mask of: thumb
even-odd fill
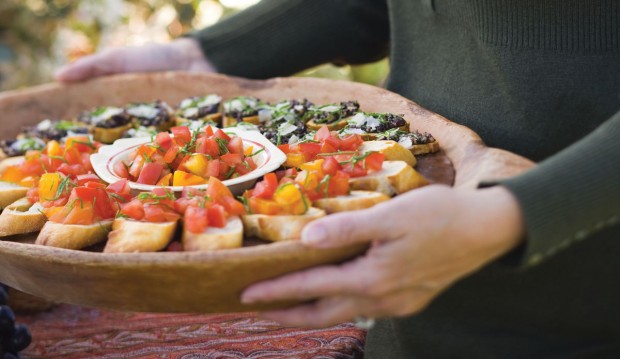
[[[314,221],[306,225],[302,232],[302,244],[313,247],[324,248],[343,246],[355,243],[368,242],[376,240],[384,240],[394,235],[393,227],[391,233],[389,227],[395,224],[393,220],[386,218],[385,211],[380,209],[384,206],[379,206],[368,209],[356,211],[339,213],[333,214]]]
[[[85,80],[91,78],[117,73],[122,71],[122,63],[112,51],[103,51],[103,52],[78,59],[74,63],[63,66],[54,73],[54,77],[57,81],[64,82],[72,82]],[[122,54],[118,54],[120,57]]]

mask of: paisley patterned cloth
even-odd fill
[[[273,322],[260,319],[253,313],[214,314],[206,315],[178,314],[161,314],[120,312],[66,305],[61,305],[50,311],[17,316],[17,321],[28,325],[33,335],[33,342],[22,354],[22,358],[61,358],[65,359],[86,358],[174,358],[178,359],[245,358],[259,359],[268,358],[318,358],[322,359],[335,358],[362,358],[366,332],[348,323],[322,329],[284,328]]]

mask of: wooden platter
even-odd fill
[[[366,246],[358,245],[337,249],[321,250],[306,248],[298,242],[266,243],[248,240],[243,248],[210,252],[182,252],[127,254],[102,254],[96,248],[86,251],[76,251],[33,245],[33,235],[12,237],[0,242],[0,281],[24,292],[54,301],[124,310],[159,312],[222,312],[249,311],[286,306],[292,303],[244,306],[239,301],[239,294],[250,284],[296,270],[327,263],[342,262],[364,252]],[[532,166],[530,161],[503,150],[486,147],[478,136],[467,128],[449,121],[400,96],[380,88],[349,82],[304,78],[280,78],[258,81],[227,77],[222,75],[175,72],[119,75],[71,85],[51,84],[23,90],[0,93],[0,137],[9,138],[15,135],[22,126],[36,123],[45,118],[68,118],[94,106],[117,105],[159,99],[175,104],[189,96],[217,93],[226,99],[240,95],[255,96],[267,101],[307,98],[314,103],[326,103],[357,99],[364,111],[402,113],[414,129],[431,132],[443,148],[439,153],[419,157],[417,169],[435,183],[473,188],[482,180],[496,179],[516,174]]]

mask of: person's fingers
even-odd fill
[[[389,264],[374,256],[364,256],[341,265],[323,266],[293,273],[271,280],[260,282],[249,287],[242,293],[242,303],[265,302],[290,299],[301,300],[313,299],[323,297],[345,295],[378,296],[397,289],[403,283],[400,277],[394,277],[393,270]]]
[[[325,327],[352,320],[356,317],[378,318],[385,317],[400,317],[414,314],[424,309],[438,293],[437,291],[417,288],[410,288],[401,291],[395,292],[376,298],[364,298],[352,296],[340,296],[324,298],[315,302],[298,306],[292,308],[261,313],[260,316],[280,323],[285,325],[294,326]]]
[[[350,212],[340,213],[333,214],[314,221],[306,225],[302,232],[302,243],[309,246],[315,247],[326,248],[342,246],[354,243],[389,240],[401,237],[407,224],[400,222],[393,212],[389,210],[389,206],[378,205],[369,209]]]
[[[96,77],[118,73],[124,71],[123,66],[123,55],[113,50],[109,50],[93,55],[84,57],[79,59],[73,63],[62,67],[55,72],[54,76],[57,81],[66,82],[72,82],[84,80],[89,78]]]

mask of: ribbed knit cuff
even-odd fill
[[[360,0],[356,1],[344,0],[263,0],[258,4],[211,27],[188,34],[199,41],[206,57],[221,73],[251,78],[262,78],[289,75],[310,67],[327,62],[350,63],[361,63],[375,61],[385,56],[388,50],[389,30],[387,7],[385,1]]]
[[[527,266],[536,265],[549,258],[559,251],[569,247],[572,243],[586,239],[592,234],[606,227],[620,224],[620,112],[606,122],[585,138],[522,175],[499,182],[514,194],[522,207],[528,237],[517,261],[518,265]]]

